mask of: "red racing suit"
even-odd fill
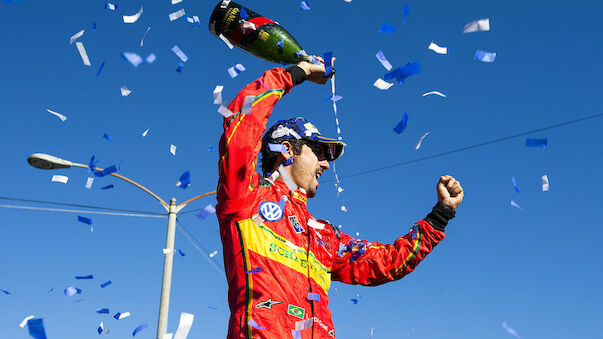
[[[290,191],[283,181],[264,178],[256,171],[256,163],[266,125],[274,105],[295,86],[290,72],[282,68],[275,68],[264,73],[263,77],[247,85],[227,107],[235,115],[224,119],[224,132],[220,141],[219,178],[216,208],[223,248],[225,270],[229,286],[228,299],[231,313],[227,338],[334,338],[335,333],[327,294],[332,280],[350,284],[377,285],[399,279],[412,271],[419,263],[444,237],[443,229],[437,230],[424,220],[418,221],[407,234],[394,241],[393,245],[354,239],[327,222],[316,219],[307,209],[307,197],[302,190]],[[283,215],[278,221],[269,222],[259,214],[259,205],[264,201],[284,202]],[[240,114],[246,96],[255,96],[251,113],[246,115]]]

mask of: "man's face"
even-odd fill
[[[312,143],[310,142],[303,145],[300,155],[293,155],[294,161],[291,167],[291,178],[300,188],[304,188],[310,198],[315,196],[319,185],[318,178],[322,175],[323,171],[329,169],[330,166],[323,153],[323,148],[317,143]]]

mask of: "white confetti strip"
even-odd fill
[[[63,121],[63,122],[67,120],[67,117],[64,115],[57,112],[53,111],[49,109],[47,109],[48,112],[56,116],[62,121]]]
[[[246,96],[244,100],[244,101],[243,105],[241,109],[241,113],[244,115],[250,114],[252,110],[252,108],[255,98],[255,96]]]
[[[391,83],[385,81],[380,78],[378,78],[373,85],[375,87],[376,87],[381,90],[387,90],[395,84]]]
[[[142,133],[142,137],[146,137],[150,129],[150,127],[148,128]]]
[[[234,47],[232,44],[224,35],[220,34],[219,37],[230,49],[233,49]]]
[[[291,178],[282,164],[281,163],[278,170],[283,180],[287,186],[292,192],[296,191],[298,187],[295,183]]]
[[[72,43],[74,42],[84,34],[85,30],[82,30],[78,32],[77,33],[70,37],[70,44],[74,44]]]
[[[427,132],[421,136],[419,141],[418,142],[415,147],[415,150],[418,150],[421,146],[422,142],[426,136],[427,137],[430,133],[431,132]]]
[[[91,64],[87,54],[84,46],[82,42],[77,41],[76,44],[76,46],[79,52],[83,62],[85,66],[91,66]]]
[[[226,106],[222,105],[220,105],[218,111],[224,118],[227,118],[233,115],[234,115]]]
[[[490,27],[489,18],[484,18],[486,19],[482,19],[470,22],[466,24],[463,30],[463,33],[470,33],[480,31],[489,31]]]
[[[180,58],[182,62],[187,62],[188,58],[186,54],[176,45],[175,44],[172,48],[172,51]]]
[[[91,189],[94,179],[95,178],[89,177],[88,176],[85,186],[86,189]]]
[[[176,146],[172,144],[170,146],[170,153],[174,155],[175,157],[176,153],[177,146]]]
[[[171,0],[171,4],[174,5],[182,2],[182,0]]]
[[[313,228],[321,230],[324,229],[325,225],[325,224],[319,222],[311,218],[309,218],[307,224],[309,226]]]
[[[177,11],[169,14],[169,20],[172,21],[176,20],[180,18],[185,15],[185,10],[183,9],[181,9]]]
[[[212,103],[220,105],[222,104],[222,93],[224,86],[220,85],[217,85],[214,90],[213,93],[213,98],[214,102]]]
[[[441,47],[436,44],[432,41],[428,47],[429,50],[433,50],[435,53],[440,54],[447,54],[447,47]]]
[[[212,257],[213,258],[216,254],[217,256],[218,251],[216,250],[214,251],[211,253],[210,252],[210,257]]]
[[[143,7],[141,6],[140,10],[136,13],[132,15],[128,16],[124,15],[123,18],[124,23],[134,23],[139,19],[143,12]]]
[[[69,178],[67,176],[61,175],[53,175],[51,179],[52,182],[60,182],[65,184],[67,183]]]
[[[151,27],[149,26],[143,35],[143,36],[140,42],[140,47],[143,47],[144,40],[149,31],[150,31]]]
[[[125,318],[131,316],[130,312],[123,312],[125,313],[120,313],[119,317],[118,315],[118,320],[124,319]]]
[[[121,96],[124,96],[125,97],[131,94],[131,90],[129,90],[125,85],[121,87],[120,86],[120,90]]]
[[[544,192],[549,191],[549,182],[548,177],[546,174],[542,176],[542,191]]]
[[[34,318],[34,315],[30,315],[23,319],[23,320],[19,325],[19,327],[24,328],[24,327],[30,319]]]
[[[436,91],[433,91],[425,93],[421,96],[426,96],[434,94],[442,97],[447,97],[446,95],[440,92]]]
[[[182,312],[180,316],[180,320],[179,323],[178,328],[174,336],[174,339],[186,339],[191,328],[193,323],[194,317],[194,315],[189,313],[183,312]]]

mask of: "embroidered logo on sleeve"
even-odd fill
[[[272,306],[277,304],[284,303],[281,301],[273,301],[270,299],[267,300],[259,303],[254,306],[257,309],[262,308],[271,309]]]

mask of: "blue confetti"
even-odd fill
[[[0,288],[0,292],[2,292],[7,295],[10,294],[11,294],[11,292],[1,289]]]
[[[111,166],[101,171],[96,170],[94,173],[96,177],[103,177],[117,171],[117,169],[115,165],[111,165]]]
[[[320,295],[317,293],[308,292],[308,300],[313,301],[320,301]]]
[[[89,172],[93,172],[95,171],[95,167],[97,162],[95,160],[95,156],[94,154],[91,158],[88,166]]]
[[[96,26],[97,28],[96,23],[93,23],[92,25],[92,29],[94,33],[96,30]]]
[[[186,254],[179,249],[178,248],[178,252],[182,257],[186,255]]]
[[[404,67],[397,68],[390,72],[384,75],[384,81],[390,80],[395,78],[401,85],[406,78],[410,76],[415,74],[420,73],[420,66],[418,62],[411,63],[407,63]]]
[[[349,300],[353,302],[353,304],[358,304],[358,299],[354,298]]]
[[[107,287],[107,286],[112,284],[112,280],[111,282],[110,280],[106,282],[101,284],[100,287],[103,288]]]
[[[405,22],[406,16],[409,14],[410,10],[409,5],[407,4],[405,4],[403,11],[403,25]]]
[[[105,5],[105,9],[111,10],[114,11],[119,7],[115,4],[110,3],[106,3]]]
[[[112,184],[109,185],[101,187],[102,190],[106,190],[109,189],[114,188],[114,185]]]
[[[110,312],[111,311],[107,308],[104,308],[100,309],[100,308],[96,310],[96,313],[101,314],[109,314]]]
[[[383,33],[390,34],[394,32],[395,31],[395,27],[391,25],[386,23],[382,23],[382,25],[379,30],[379,33]]]
[[[402,119],[400,123],[399,122],[397,126],[395,126],[393,130],[398,134],[400,134],[406,129],[407,125],[408,116],[406,112],[405,111]]]
[[[311,9],[310,8],[309,5],[307,1],[301,1],[300,6],[301,10],[307,11]]]
[[[107,140],[112,141],[112,136],[107,133],[104,133],[103,136],[103,138]]]
[[[323,57],[325,68],[325,76],[329,76],[332,72],[332,63],[333,53],[331,52],[328,52],[324,53]]]
[[[186,189],[190,184],[190,171],[186,171],[180,176],[179,181],[175,184],[179,187],[183,189]]]
[[[89,218],[87,218],[82,216],[78,216],[78,221],[89,225],[92,225],[92,220]]]
[[[496,53],[492,52],[489,52],[481,50],[476,50],[474,57],[475,60],[479,60],[479,61],[488,63],[492,63],[494,62],[496,57]]]
[[[218,310],[218,308],[213,306],[208,306],[209,309],[214,310]]]
[[[412,239],[416,239],[417,238],[418,230],[418,224],[414,224],[411,231],[411,235]]]
[[[97,331],[99,335],[102,334],[102,333],[104,330],[102,325],[102,321],[101,324],[97,329]]]
[[[322,100],[325,102],[331,101],[336,102],[342,99],[344,97],[337,95],[330,95],[326,97]]]
[[[542,148],[546,147],[548,143],[548,139],[544,138],[527,138],[526,141],[525,146],[528,147],[542,147]]]
[[[85,280],[93,279],[93,275],[88,275],[86,276],[76,276],[75,279],[78,280],[82,280],[87,279]]]
[[[74,289],[76,289],[76,293],[78,294],[82,294],[83,291],[81,289],[77,288]]]
[[[105,62],[103,61],[100,66],[96,74],[96,76],[99,76],[105,64]]]
[[[244,7],[241,7],[240,11],[240,15],[241,19],[246,20],[247,16],[247,13]]]
[[[260,273],[264,271],[262,270],[261,266],[259,266],[251,270],[245,271],[245,273],[250,274]]]
[[[513,175],[512,180],[512,182],[514,189],[517,193],[521,193],[520,192],[517,185],[516,179]]]
[[[269,143],[268,145],[270,151],[275,152],[287,153],[287,149],[285,145],[281,144],[275,144]]]
[[[260,326],[255,320],[251,319],[248,322],[249,325],[254,328],[260,330],[265,330],[265,328]]]
[[[183,62],[179,62],[179,64],[176,70],[176,72],[180,73],[182,71],[184,64]]]
[[[39,318],[35,319],[31,319],[27,322],[29,333],[33,338],[38,339],[47,339],[42,318]]]
[[[212,152],[213,150],[213,145],[210,145],[208,149],[208,152]]]
[[[70,285],[64,290],[64,294],[68,297],[70,297],[77,293],[77,289],[74,286]]]
[[[299,330],[291,330],[292,338],[295,339],[302,339],[301,335],[301,331]]]
[[[132,335],[134,336],[139,332],[149,326],[145,323],[139,326],[134,330]]]

